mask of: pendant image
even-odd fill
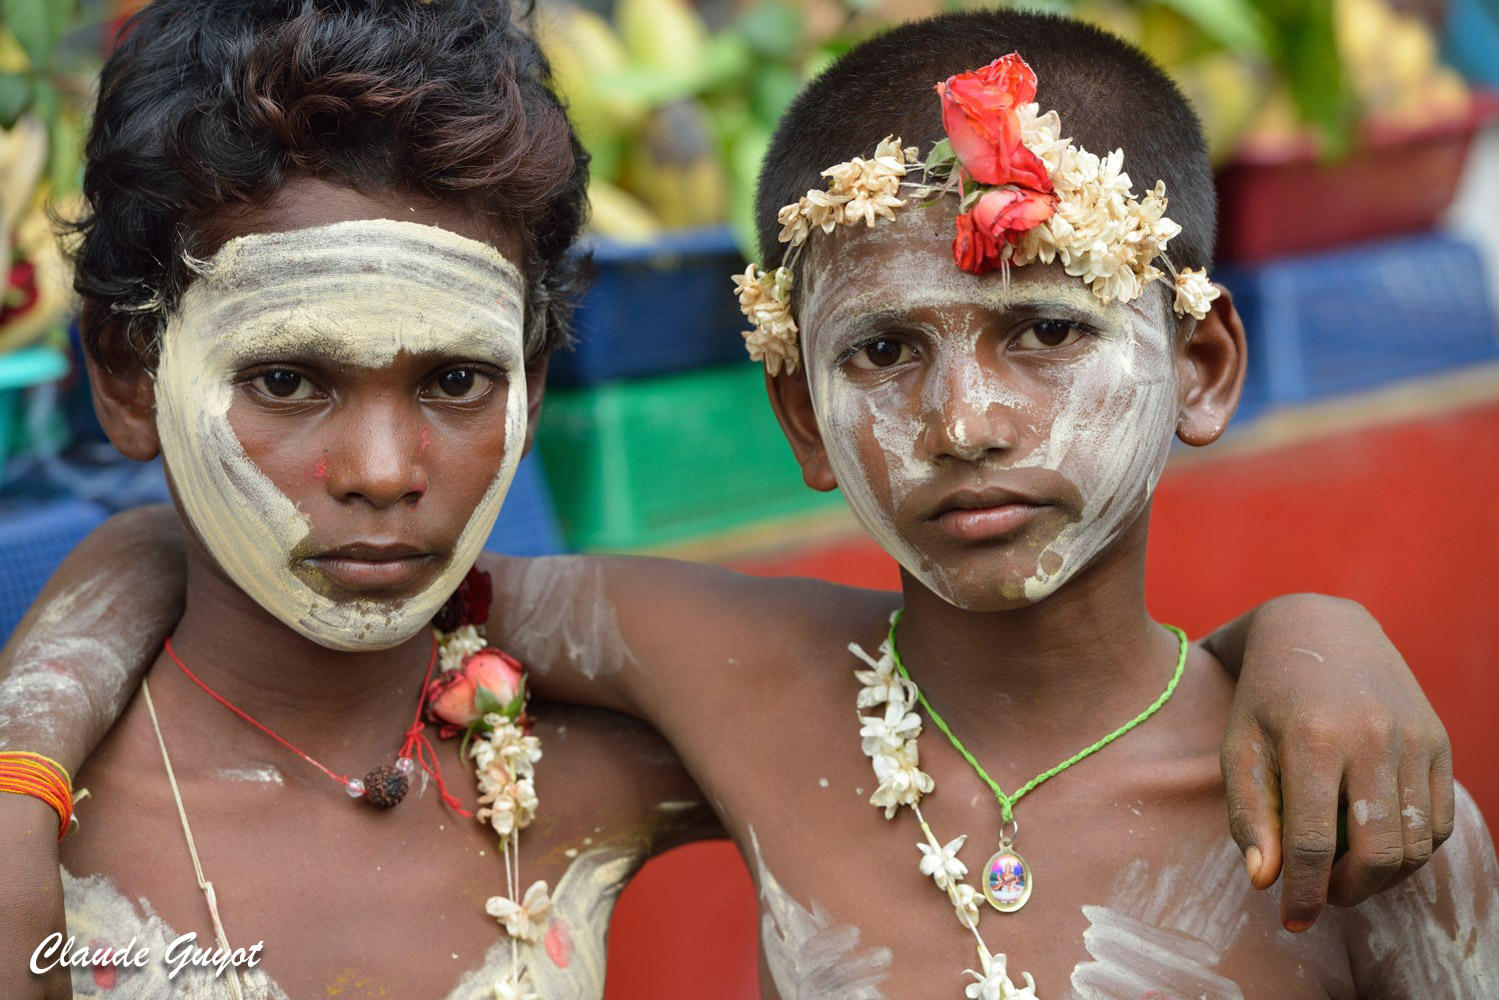
[[[982,888],[985,898],[993,908],[1003,913],[1013,912],[1023,907],[1031,896],[1033,877],[1024,859],[1010,847],[1001,847],[986,863],[983,870]]]

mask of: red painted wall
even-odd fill
[[[1157,493],[1148,561],[1148,595],[1153,614],[1197,634],[1276,594],[1307,590],[1350,597],[1367,606],[1403,653],[1450,731],[1458,779],[1471,790],[1491,827],[1499,826],[1499,770],[1490,766],[1499,745],[1493,718],[1499,707],[1499,644],[1492,624],[1499,615],[1499,402],[1414,421],[1364,428],[1257,453],[1223,455],[1168,470]],[[713,997],[734,1000],[757,997],[753,898],[748,877],[730,844],[716,843],[685,848],[653,862],[622,898],[611,941],[609,1000]],[[859,539],[738,567],[758,574],[815,576],[857,585],[894,588],[898,580],[894,563],[868,540]]]

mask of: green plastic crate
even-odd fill
[[[586,389],[549,390],[538,429],[539,445],[564,535],[572,549],[628,549],[646,547],[739,527],[752,522],[815,510],[842,503],[838,495],[819,493],[806,487],[766,397],[761,366],[745,363],[641,380],[612,382]]]

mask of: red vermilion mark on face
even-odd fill
[[[560,919],[554,919],[550,925],[545,936],[545,949],[550,959],[558,968],[565,969],[569,966],[574,945],[566,923]]]
[[[423,427],[420,437],[420,441],[417,459],[423,458],[430,445],[431,441],[430,428]]]
[[[328,475],[328,464],[327,459],[320,457],[315,463],[313,471],[313,478],[317,480],[325,480]]]

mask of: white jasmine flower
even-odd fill
[[[934,839],[931,843],[918,843],[918,848],[923,856],[919,864],[921,873],[934,879],[937,887],[945,891],[966,875],[968,870],[966,865],[955,856],[966,840],[966,833],[945,845],[937,846]]]
[[[913,712],[908,712],[905,700],[892,699],[888,702],[884,716],[861,716],[862,727],[860,731],[862,751],[871,757],[877,754],[898,752],[911,739],[919,735],[922,729],[919,717]]]
[[[1035,985],[1030,973],[1022,973],[1027,985],[1018,989],[1006,974],[1006,958],[1005,954],[991,955],[981,945],[979,953],[982,967],[982,974],[973,970],[965,970],[966,974],[974,977],[976,981],[966,987],[965,995],[972,1000],[1035,1000]]]
[[[1205,269],[1195,270],[1184,268],[1177,272],[1174,284],[1175,288],[1174,310],[1177,315],[1190,315],[1199,320],[1204,319],[1211,307],[1211,303],[1220,296],[1220,292],[1208,278]]]
[[[445,672],[462,668],[464,658],[485,648],[486,641],[475,625],[464,625],[450,633],[445,633],[439,647],[439,661],[440,669]]]
[[[784,226],[778,237],[778,242],[789,243],[793,246],[799,246],[810,236],[810,227],[807,212],[808,203],[806,198],[802,198],[797,203],[783,206],[777,214],[777,220]]]
[[[540,1000],[537,994],[533,992],[525,982],[525,972],[507,974],[505,978],[495,981],[492,986],[493,995],[496,1000]]]
[[[873,769],[879,784],[869,800],[872,804],[885,810],[886,819],[892,818],[899,807],[918,805],[922,795],[932,792],[934,780],[919,768],[919,752],[914,739],[909,740],[893,753],[878,753],[872,756]]]
[[[778,375],[783,368],[788,374],[796,372],[798,363],[797,328],[790,311],[790,294],[792,279],[789,268],[782,267],[769,274],[761,273],[752,262],[744,272],[733,276],[741,310],[754,326],[743,335],[751,358],[756,361],[763,361],[769,373]]]
[[[953,904],[957,920],[965,927],[971,929],[975,928],[978,922],[980,914],[979,907],[979,892],[972,886],[965,883],[955,883],[948,890],[950,899]]]
[[[544,932],[552,905],[546,881],[537,881],[528,888],[520,902],[501,896],[491,897],[485,904],[485,912],[498,920],[510,937],[535,944],[540,940]]]

